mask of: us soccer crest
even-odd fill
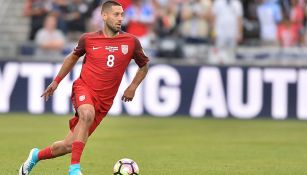
[[[128,45],[121,45],[121,50],[124,55],[126,55],[128,52]]]

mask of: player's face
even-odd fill
[[[109,10],[103,14],[103,18],[105,22],[107,28],[108,28],[115,33],[120,31],[124,15],[124,12],[122,7],[120,6],[112,6],[110,10]]]

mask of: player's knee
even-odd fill
[[[94,111],[90,110],[83,110],[81,111],[80,112],[79,119],[80,121],[85,123],[86,124],[92,124],[94,120],[95,115]]]

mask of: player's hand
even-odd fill
[[[54,81],[46,88],[46,89],[41,96],[42,97],[43,97],[45,101],[48,101],[49,97],[53,95],[54,91],[57,89],[58,85],[58,83]]]
[[[122,101],[127,102],[128,102],[132,101],[135,94],[135,92],[136,88],[130,85],[131,86],[128,86],[126,90],[125,90],[123,95],[122,97]]]

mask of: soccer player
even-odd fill
[[[69,167],[69,175],[82,175],[80,165],[80,159],[84,148],[89,136],[92,134],[101,121],[106,115],[110,109],[120,84],[123,75],[132,58],[139,67],[139,68],[134,78],[131,83],[124,92],[122,99],[125,103],[132,100],[135,94],[136,89],[145,77],[148,70],[148,58],[144,53],[140,43],[138,39],[132,35],[121,31],[121,27],[124,13],[121,4],[115,1],[106,1],[102,6],[102,18],[104,22],[104,27],[99,31],[92,33],[86,33],[81,36],[73,52],[66,57],[61,68],[53,82],[47,87],[42,96],[47,101],[57,88],[60,82],[71,70],[81,56],[85,55],[81,72],[80,77],[73,83],[71,100],[76,111],[75,116],[69,121],[70,127],[70,131],[63,140],[55,142],[49,146],[41,150],[35,148],[31,150],[28,159],[22,165],[19,171],[19,175],[28,175],[34,166],[41,160],[49,159],[65,155],[71,152],[71,164]]]

